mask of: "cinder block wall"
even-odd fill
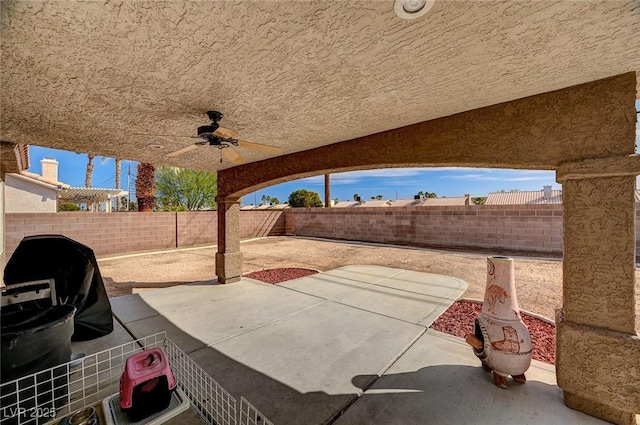
[[[272,235],[283,235],[285,232],[285,217],[282,210],[276,210],[270,211],[241,211],[240,216],[240,235],[242,239],[267,236]]]
[[[123,253],[176,247],[176,213],[162,213],[144,214],[133,212],[104,213],[68,212],[42,214],[28,213],[9,213],[5,215],[6,231],[5,243],[8,258],[24,236],[43,234],[62,234],[80,242],[92,248],[97,255],[109,255]]]
[[[292,234],[303,236],[407,245],[514,251],[556,255],[562,255],[562,225],[563,209],[561,205],[538,206],[522,206],[395,207],[367,208],[295,208],[278,211],[242,211],[240,217],[241,235],[242,239],[274,235]],[[146,213],[102,213],[61,212],[33,214],[9,213],[5,215],[5,237],[7,259],[24,236],[39,234],[62,234],[90,246],[98,256],[217,243],[217,217],[215,212]],[[640,235],[637,227],[637,250],[640,250]],[[640,211],[636,210],[636,219],[640,218]]]
[[[217,213],[214,211],[206,212],[180,212],[176,213],[176,217],[177,247],[185,247],[209,244],[215,244],[217,240]]]
[[[521,206],[472,206],[433,207],[325,208],[285,209],[287,231],[296,235],[303,236],[422,246],[501,250],[558,255],[562,255],[562,239],[563,209],[561,205]]]
[[[21,213],[9,213],[5,215],[5,246],[8,259],[24,236],[43,234],[62,234],[91,247],[97,256],[102,256],[144,251],[209,244],[215,244],[217,240],[217,212],[173,212],[141,213],[134,212],[102,213],[68,212],[31,214]],[[241,238],[248,238],[272,235],[280,235],[284,233],[284,217],[281,211],[242,211],[241,216]]]

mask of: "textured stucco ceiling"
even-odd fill
[[[131,1],[47,2],[2,0],[1,140],[215,171],[234,166],[209,146],[170,160],[163,155],[194,142],[189,138],[140,136],[136,134],[195,135],[197,126],[208,124],[205,111],[215,109],[226,115],[221,125],[239,131],[239,138],[284,148],[284,154],[309,149],[468,110],[640,69],[640,1],[584,1],[491,2],[438,0],[426,16],[412,21],[398,19],[393,11],[394,1]],[[274,155],[237,147],[247,163]],[[148,147],[158,143],[162,149]]]

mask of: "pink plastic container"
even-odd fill
[[[128,358],[120,381],[120,406],[133,420],[138,420],[168,407],[171,399],[171,395],[177,384],[164,351],[160,348],[153,348],[133,355]]]

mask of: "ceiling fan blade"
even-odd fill
[[[226,138],[233,138],[237,136],[238,132],[234,130],[222,127],[220,127],[214,132],[214,136],[215,135]]]
[[[199,147],[201,145],[199,144],[193,144],[175,151],[169,153],[164,156],[170,158],[178,156],[191,151]]]
[[[221,150],[223,155],[232,162],[238,164],[243,163],[244,161],[243,157],[239,154],[232,148],[228,147],[230,148],[225,148]]]
[[[283,149],[278,147],[251,142],[240,140],[238,140],[238,146],[263,152],[279,154],[283,153]]]

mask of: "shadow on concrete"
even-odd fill
[[[276,425],[329,424],[337,414],[356,400],[359,394],[356,390],[353,394],[330,395],[323,392],[302,393],[283,383],[227,356],[177,327],[149,305],[137,293],[129,296],[113,299],[114,314],[121,325],[136,339],[151,335],[155,333],[165,331],[167,336],[186,353],[237,400],[244,397]],[[205,281],[189,285],[206,285]],[[265,351],[263,356],[267,357],[273,354]],[[254,350],[260,351],[261,347],[257,345]],[[145,320],[154,317],[153,321]]]
[[[111,298],[133,294],[140,291],[164,288],[185,285],[214,285],[219,284],[217,279],[198,281],[178,281],[156,282],[136,282],[132,281],[118,282],[111,278],[107,277],[103,277],[103,281],[108,295]]]
[[[381,377],[376,373],[353,376],[328,376],[327,380],[337,380],[352,384],[353,392],[330,394],[320,391],[305,392],[284,383],[229,356],[182,330],[144,301],[138,294],[112,299],[114,313],[119,320],[136,339],[162,331],[234,397],[239,400],[242,395],[274,423],[279,425],[320,424],[429,424],[506,423],[533,424],[599,424],[603,422],[567,408],[563,404],[561,390],[556,386],[533,380],[523,385],[512,383],[506,391],[492,385],[491,376],[480,367],[461,364],[446,364],[429,366],[414,370],[396,373],[396,365],[402,362],[402,357]],[[313,362],[314,353],[301,345],[299,352],[300,364],[291,366],[291,371],[302,370]],[[257,343],[249,349],[268,361],[272,357],[276,362],[278,354]],[[198,286],[217,283],[198,282],[189,285]],[[413,366],[415,359],[408,362],[409,369]],[[426,340],[422,345],[431,346]]]

